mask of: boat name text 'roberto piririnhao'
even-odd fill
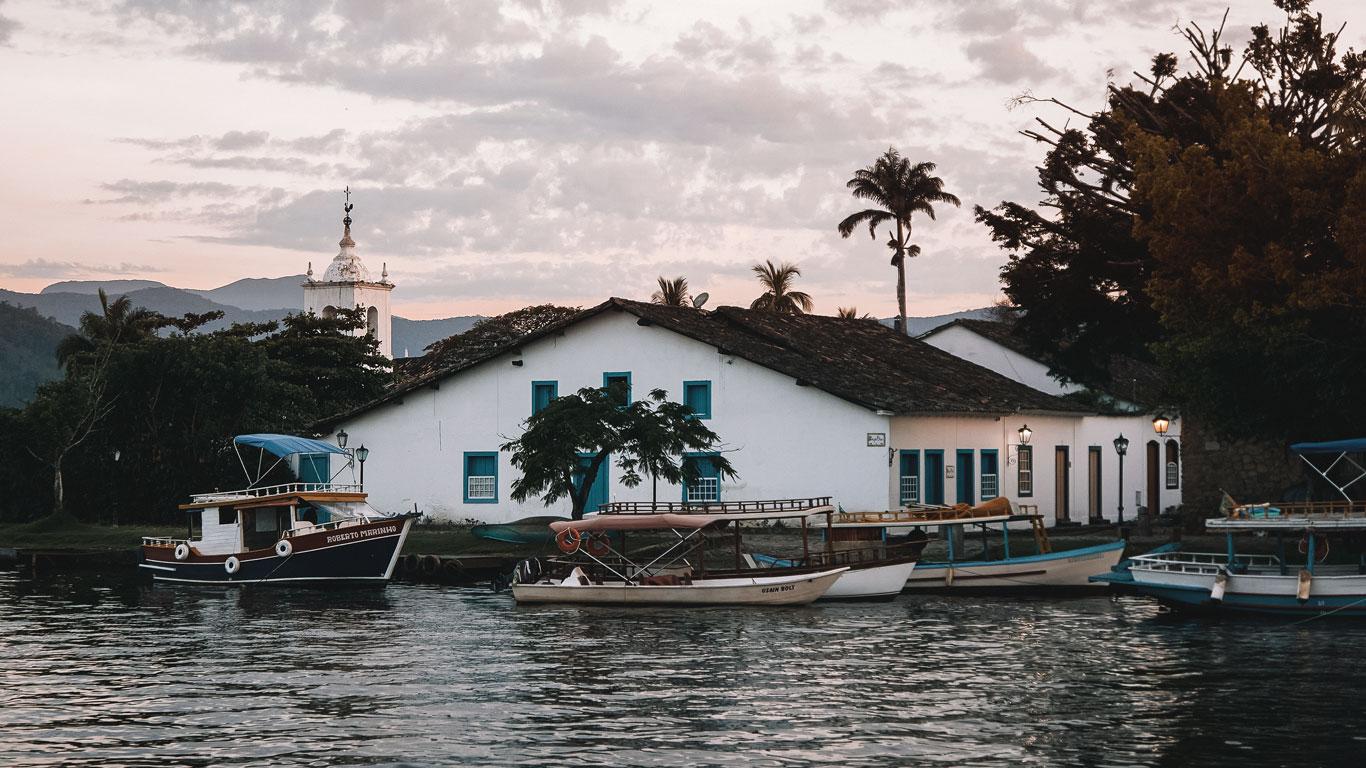
[[[344,533],[326,537],[325,543],[329,544],[361,538],[367,538],[375,536],[393,534],[397,533],[399,529],[397,525],[388,525],[388,526]]]

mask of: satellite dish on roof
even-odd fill
[[[700,309],[709,299],[709,295],[706,291],[693,297],[692,302],[693,307]]]

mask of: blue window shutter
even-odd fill
[[[603,372],[603,389],[611,387],[614,383],[624,383],[625,389],[625,401],[622,405],[627,405],[632,401],[631,392],[631,373],[628,371],[624,372]]]
[[[552,400],[558,396],[558,381],[532,381],[532,408],[531,412],[534,416],[548,406]]]
[[[463,497],[465,503],[496,503],[498,499],[497,452],[466,452],[464,456]]]
[[[697,417],[703,419],[709,419],[712,415],[712,402],[711,381],[707,380],[683,382],[683,403],[693,410]]]

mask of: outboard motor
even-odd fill
[[[517,563],[513,570],[512,579],[512,584],[530,584],[538,582],[544,574],[544,566],[539,558],[528,558]]]

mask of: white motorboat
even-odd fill
[[[593,605],[762,606],[803,605],[816,601],[839,580],[848,569],[840,568],[813,574],[697,579],[682,578],[669,582],[640,579],[594,583],[577,567],[570,576],[558,581],[546,579],[532,583],[514,583],[512,590],[518,603],[569,603]]]

